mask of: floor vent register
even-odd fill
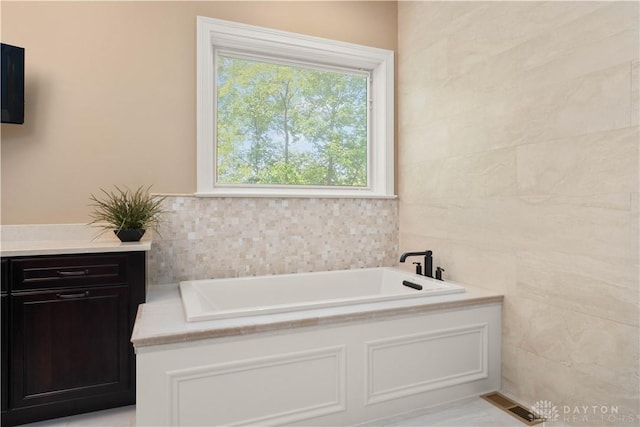
[[[480,396],[480,397],[502,410],[528,425],[532,426],[543,422],[542,418],[522,405],[497,392],[493,392]]]

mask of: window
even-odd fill
[[[300,64],[291,64],[269,59],[219,52],[216,56],[216,80],[217,108],[215,152],[215,176],[217,185],[256,185],[263,186],[286,185],[324,187],[343,187],[366,188],[368,184],[368,73],[316,68]]]
[[[198,17],[198,195],[393,197],[393,52],[362,46],[207,18]]]

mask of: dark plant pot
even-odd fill
[[[140,240],[145,233],[145,229],[124,229],[120,230],[114,230],[114,232],[121,242],[136,242]]]

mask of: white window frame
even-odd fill
[[[363,197],[394,198],[394,55],[393,51],[244,24],[199,16],[197,22],[197,196],[316,197]],[[216,49],[241,51],[249,53],[266,53],[280,58],[339,67],[353,68],[369,71],[371,77],[368,164],[369,185],[363,188],[319,187],[308,187],[297,185],[266,186],[262,185],[228,186],[216,186],[215,181],[216,78],[215,61]]]

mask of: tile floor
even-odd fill
[[[519,427],[527,425],[477,397],[458,401],[453,403],[414,412],[408,415],[395,417],[380,421],[364,424],[366,426],[421,426],[458,427]],[[118,408],[25,425],[25,427],[123,427],[135,426],[135,405]],[[545,427],[564,427],[562,423],[552,423],[546,422]]]
[[[429,427],[433,426],[444,427],[519,427],[527,425],[522,422],[478,397],[474,397],[439,406],[416,411],[404,415],[366,424],[368,426],[398,427],[402,426]],[[546,422],[544,427],[567,427],[560,423],[550,423]],[[537,424],[541,427],[544,424]]]
[[[115,427],[124,427],[135,426],[135,405],[134,405],[94,412],[56,419],[23,425],[23,427]]]

